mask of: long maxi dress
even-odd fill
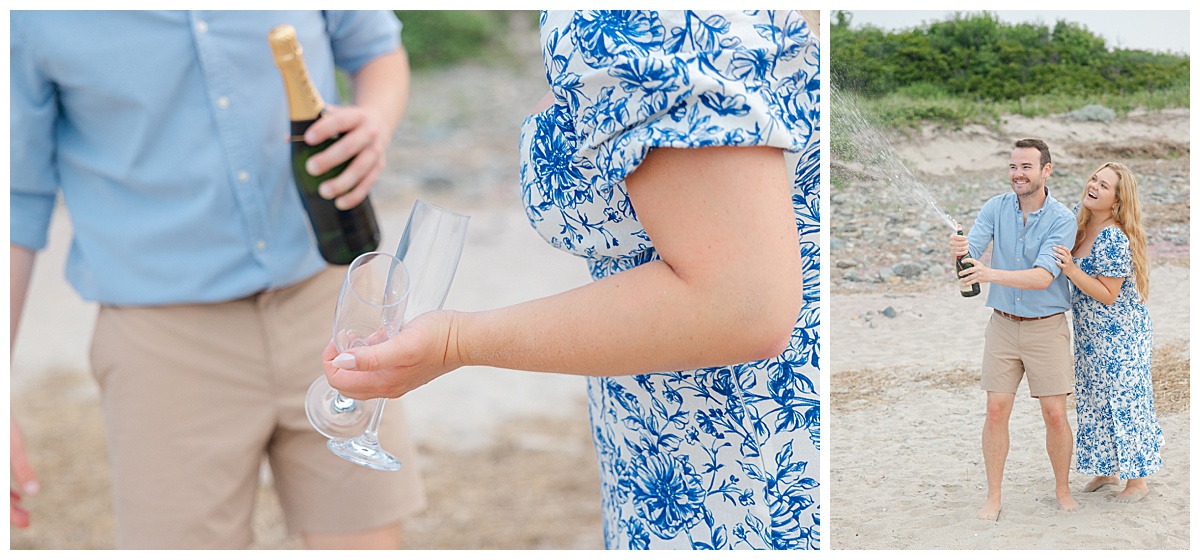
[[[1162,464],[1160,452],[1163,437],[1154,408],[1151,364],[1153,343],[1151,318],[1136,288],[1129,240],[1118,226],[1109,226],[1101,231],[1094,243],[1090,255],[1077,260],[1078,267],[1088,275],[1124,278],[1117,300],[1111,305],[1105,305],[1072,286],[1077,422],[1076,451],[1077,471],[1096,476],[1119,474],[1121,479],[1140,478],[1157,472]]]
[[[540,31],[548,83],[554,95],[553,106],[528,118],[522,127],[520,179],[530,224],[553,246],[586,259],[595,280],[659,259],[631,204],[623,181],[654,147],[771,146],[787,150],[796,225],[800,235],[805,303],[797,319],[789,347],[779,356],[762,361],[687,371],[588,378],[589,411],[600,471],[605,544],[609,548],[816,549],[820,540],[819,469],[820,416],[818,355],[819,281],[819,43],[798,12],[543,12]]]

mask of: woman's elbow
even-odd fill
[[[773,297],[762,297],[762,306],[751,316],[744,317],[743,321],[750,325],[745,331],[745,338],[741,346],[746,355],[745,361],[757,361],[776,357],[785,351],[790,345],[796,323],[804,302],[802,293],[798,289],[796,294],[777,294]]]
[[[790,345],[795,323],[793,318],[793,320],[786,330],[777,330],[761,338],[757,351],[753,353],[753,357],[749,361],[756,361],[768,359],[776,357],[783,353]]]

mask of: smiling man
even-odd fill
[[[1046,446],[1054,476],[1057,507],[1068,512],[1079,507],[1069,491],[1068,478],[1073,444],[1072,433],[1066,417],[1066,396],[1075,389],[1069,327],[1064,312],[1071,309],[1069,284],[1058,265],[1053,249],[1056,245],[1072,246],[1076,229],[1074,214],[1051,196],[1045,182],[1053,170],[1048,146],[1039,139],[1023,139],[1016,142],[1010,158],[1009,174],[1012,191],[992,198],[982,207],[968,236],[952,235],[950,241],[952,256],[982,255],[990,242],[993,246],[990,267],[972,258],[963,259],[974,266],[961,272],[961,282],[968,285],[978,282],[992,284],[985,304],[995,310],[986,328],[981,386],[987,393],[987,410],[982,439],[988,490],[979,518],[997,521],[1001,508],[1001,486],[1009,445],[1009,419],[1021,377],[1026,377],[1031,396],[1039,400],[1046,429]]]

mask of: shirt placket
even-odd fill
[[[1024,217],[1022,213],[1018,210],[1018,236],[1015,259],[1015,270],[1026,270],[1034,267],[1034,263],[1027,260],[1027,241],[1041,214],[1040,210],[1030,213],[1028,217]],[[1023,295],[1027,290],[1015,290],[1015,308],[1021,316],[1033,316],[1028,299]]]
[[[226,173],[241,215],[249,244],[255,260],[266,266],[268,251],[271,247],[268,224],[267,202],[251,154],[256,153],[247,142],[247,136],[242,128],[235,81],[227,69],[233,62],[222,56],[222,52],[228,52],[228,46],[224,49],[217,45],[210,26],[215,23],[202,11],[189,11],[189,18],[202,74],[208,90],[208,96],[218,133],[227,163]]]

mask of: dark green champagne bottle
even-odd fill
[[[321,152],[337,140],[337,136],[311,147],[302,138],[309,127],[324,115],[325,103],[312,82],[302,57],[302,51],[293,26],[284,24],[273,28],[267,36],[282,75],[289,106],[293,175],[314,232],[321,256],[330,264],[349,265],[357,256],[377,249],[380,239],[379,227],[369,197],[353,209],[339,210],[332,201],[319,196],[318,188],[321,183],[337,176],[347,167],[352,159],[318,176],[309,175],[305,165],[311,157]]]
[[[960,283],[960,294],[964,297],[972,297],[980,294],[981,290],[979,283],[977,282],[969,286],[966,286]],[[956,276],[964,270],[973,267],[972,264],[964,262],[964,258],[970,257],[969,253],[966,255],[961,256],[956,259]],[[958,236],[965,235],[960,226],[957,231]]]

